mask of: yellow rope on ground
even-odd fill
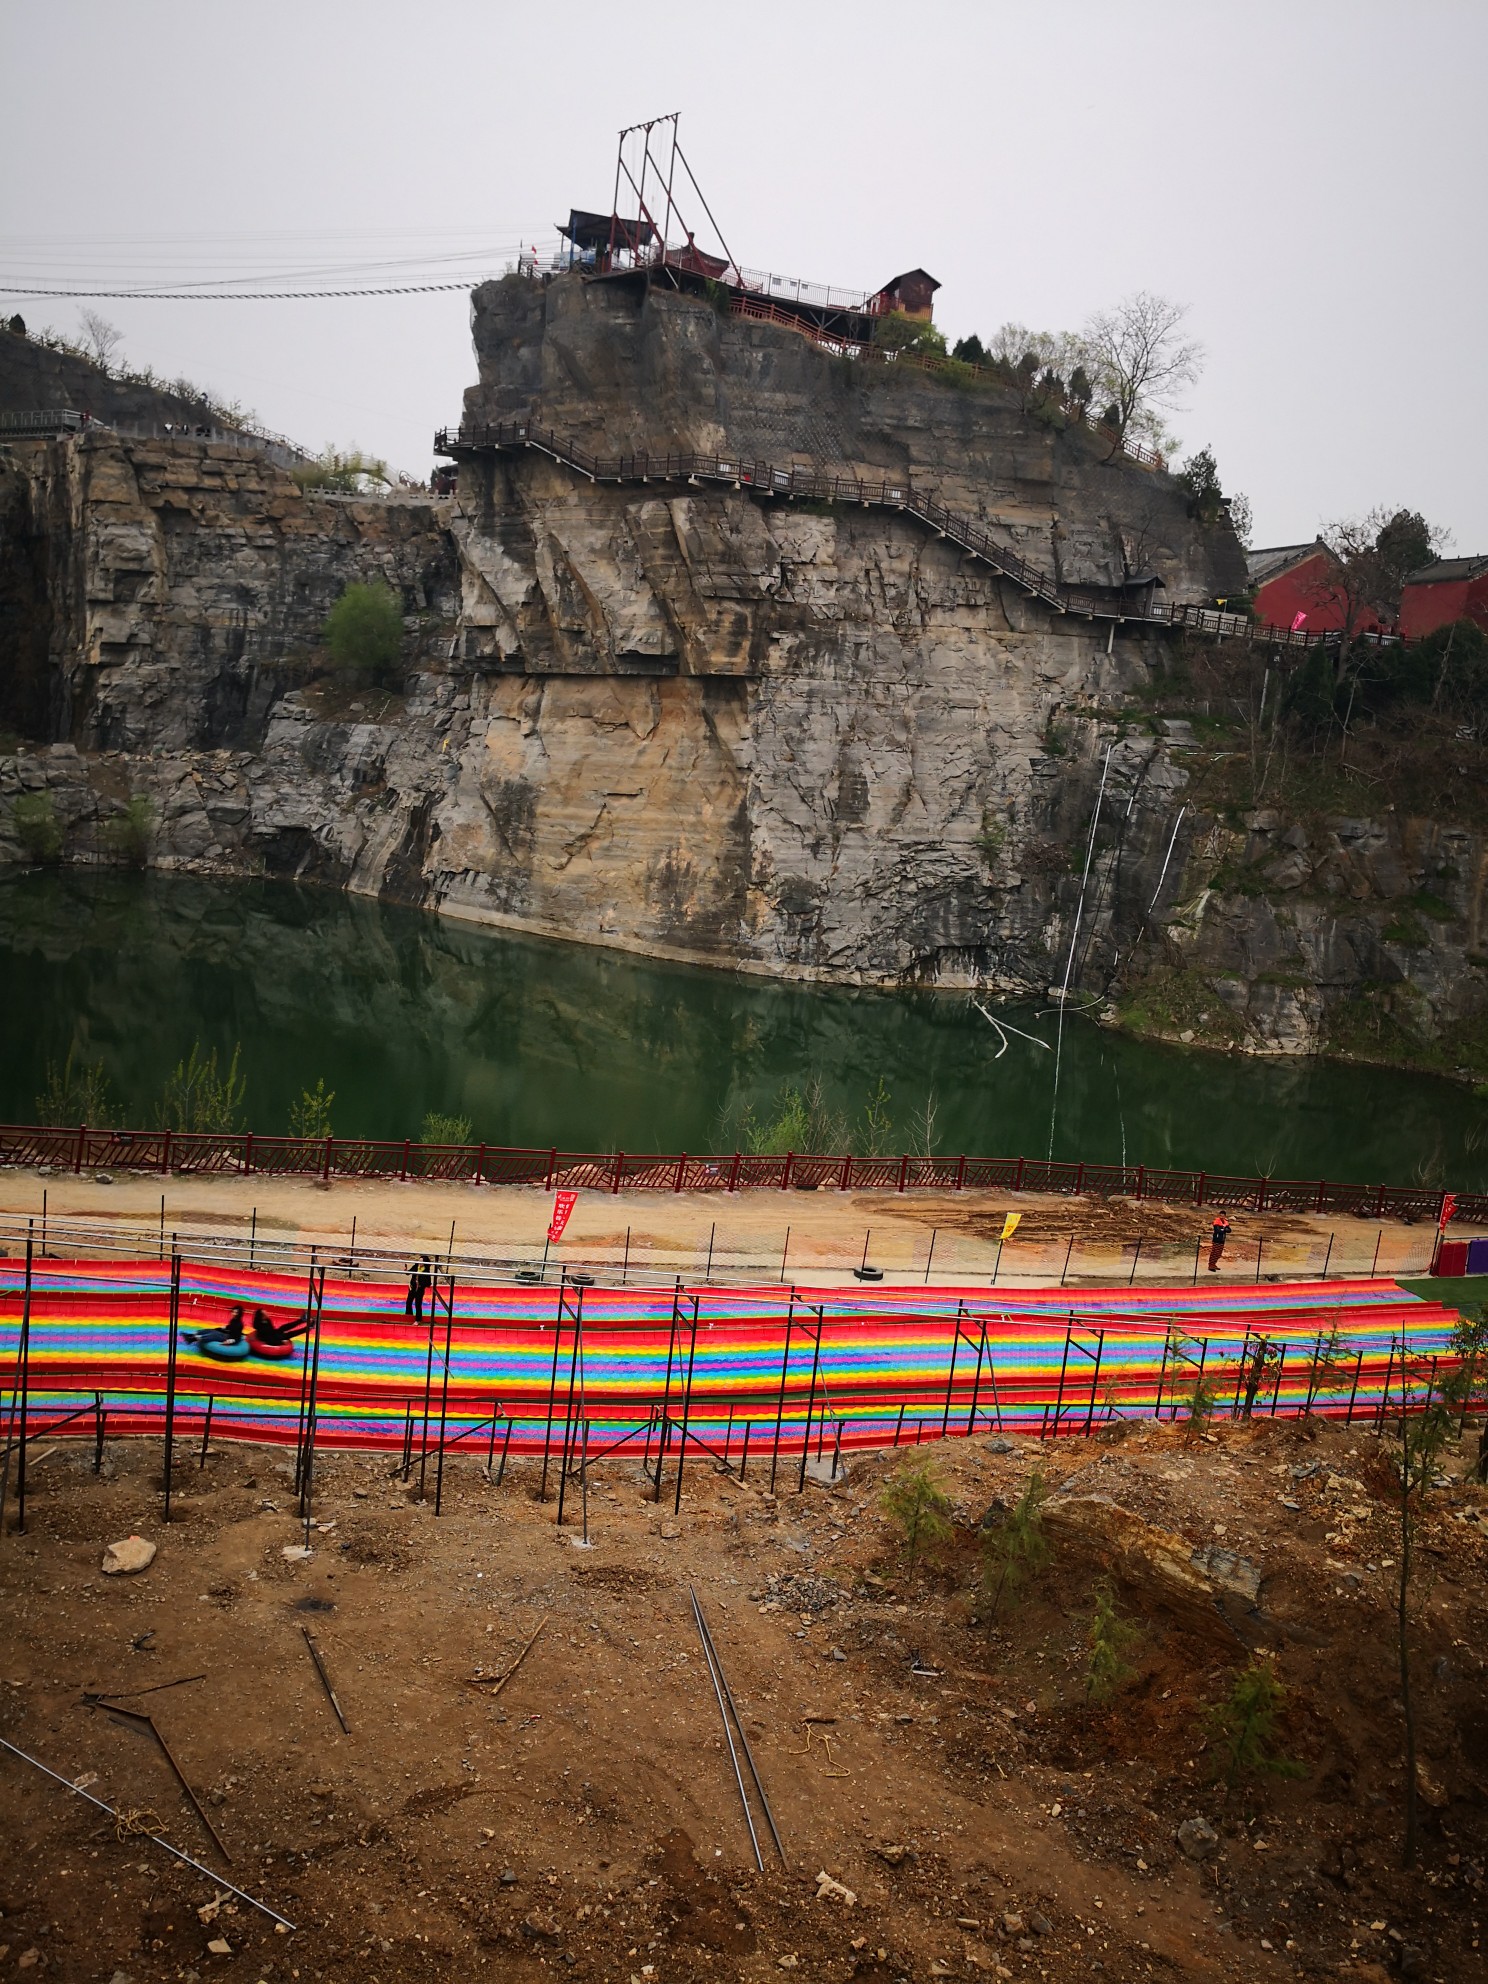
[[[161,1834],[165,1821],[151,1808],[140,1808],[128,1809],[120,1808],[115,1814],[115,1833],[118,1840],[123,1843],[133,1837],[142,1836],[148,1837]]]

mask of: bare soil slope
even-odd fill
[[[371,1457],[321,1461],[310,1558],[285,1556],[302,1538],[284,1454],[241,1446],[181,1460],[188,1496],[168,1528],[159,1522],[159,1446],[115,1445],[96,1480],[89,1455],[63,1445],[34,1471],[28,1534],[0,1540],[0,1733],[124,1811],[154,1811],[169,1838],[213,1867],[223,1863],[146,1734],[82,1702],[84,1689],[144,1689],[126,1705],[153,1714],[234,1858],[222,1872],[297,1924],[289,1936],[88,1807],[0,1753],[0,1973],[132,1984],[351,1978],[375,1984],[475,1975],[586,1980],[1021,1978],[1478,1977],[1488,1759],[1483,1667],[1486,1492],[1461,1480],[1466,1449],[1431,1502],[1415,1621],[1427,1826],[1419,1872],[1398,1873],[1402,1739],[1388,1563],[1396,1554],[1380,1444],[1360,1431],[1265,1423],[1190,1445],[1166,1427],[1111,1442],[951,1441],[930,1455],[956,1509],[952,1540],[929,1568],[906,1569],[879,1500],[896,1455],[859,1458],[837,1483],[733,1479],[691,1460],[678,1516],[626,1454],[590,1471],[589,1548],[539,1500],[536,1463],[513,1464],[499,1486],[466,1454],[451,1462],[441,1517]],[[1289,1696],[1278,1745],[1303,1771],[1224,1784],[1203,1719],[1256,1649],[1273,1654]],[[988,1623],[976,1588],[979,1541],[1039,1466],[1051,1482],[1052,1564],[1025,1597]],[[705,1606],[775,1811],[789,1863],[755,1871],[687,1587]],[[1133,1628],[1128,1676],[1105,1704],[1086,1700],[1090,1610],[1102,1571]],[[103,1545],[136,1530],[160,1546],[144,1574],[103,1577]],[[351,1728],[342,1735],[306,1650],[312,1630]],[[498,1695],[473,1678],[502,1674],[541,1624],[539,1639]]]

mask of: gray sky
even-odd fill
[[[1208,361],[1173,425],[1187,449],[1213,444],[1225,487],[1251,496],[1258,544],[1309,538],[1323,521],[1389,501],[1421,509],[1465,552],[1487,551],[1488,255],[1484,255],[1488,9],[1480,0],[1125,0],[1125,4],[780,0],[704,5],[355,0],[131,0],[0,0],[0,268],[6,280],[77,288],[311,270],[326,287],[497,271],[521,240],[547,241],[570,205],[605,207],[612,192],[616,127],[676,108],[689,158],[741,264],[866,289],[917,263],[942,279],[936,319],[951,337],[1015,319],[1036,328],[1076,328],[1089,312],[1141,287],[1185,301]],[[422,475],[434,426],[457,417],[473,369],[462,293],[405,298],[312,302],[102,302],[133,361],[194,378],[311,446],[357,442]],[[27,321],[75,333],[82,303],[17,297]]]

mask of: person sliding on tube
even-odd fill
[[[184,1341],[194,1344],[200,1350],[211,1344],[238,1344],[242,1339],[244,1331],[244,1313],[242,1305],[237,1305],[231,1311],[226,1326],[200,1331],[185,1331],[181,1333]]]
[[[252,1323],[252,1334],[258,1341],[278,1348],[290,1344],[296,1336],[304,1333],[309,1327],[308,1315],[302,1314],[284,1325],[276,1324],[262,1308],[256,1308]]]
[[[1218,1272],[1219,1267],[1226,1243],[1231,1231],[1231,1224],[1226,1215],[1221,1211],[1213,1223],[1211,1231],[1211,1246],[1207,1269],[1212,1273]]]

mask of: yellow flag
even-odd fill
[[[1012,1236],[1019,1224],[1023,1215],[1019,1212],[1011,1212],[1006,1214],[1000,1240],[1004,1243]]]

